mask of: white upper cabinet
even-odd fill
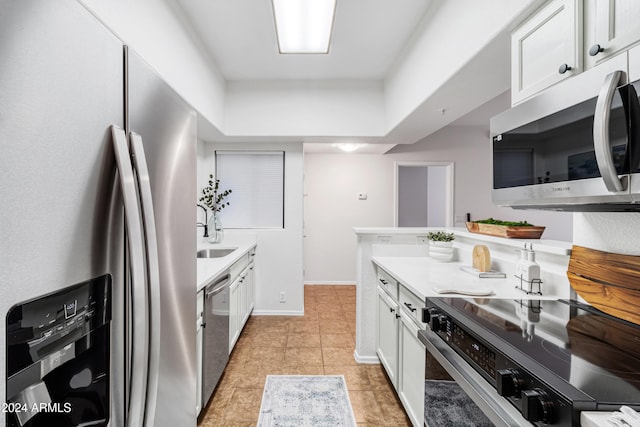
[[[582,0],[553,0],[532,16],[512,33],[511,42],[512,66],[512,104],[515,104],[561,81],[582,70]]]
[[[640,40],[640,1],[636,0],[587,0],[585,4],[585,32],[584,55],[586,68],[591,68],[619,52],[628,48]]]

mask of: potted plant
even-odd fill
[[[211,216],[207,221],[209,240],[210,243],[221,243],[224,234],[219,212],[227,206],[229,206],[229,202],[224,202],[224,200],[228,195],[232,193],[232,190],[226,190],[222,192],[219,192],[219,179],[215,179],[211,173],[209,177],[208,185],[202,189],[202,194],[199,201],[211,211]]]
[[[429,243],[429,256],[436,260],[443,262],[450,262],[453,258],[454,253],[453,244],[453,240],[455,240],[455,234],[443,231],[434,231],[426,233]]]

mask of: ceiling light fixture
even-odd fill
[[[272,0],[279,49],[279,53],[320,53],[325,54],[329,53],[329,48],[337,0]]]
[[[347,152],[352,152],[367,145],[368,144],[362,143],[335,143],[331,146],[339,148],[344,151]]]

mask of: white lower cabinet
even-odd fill
[[[241,333],[254,307],[255,296],[254,263],[255,250],[251,250],[246,256],[244,256],[231,267],[232,283],[230,287],[230,305],[229,328],[229,352],[231,352]]]
[[[377,320],[377,337],[376,344],[378,356],[386,371],[393,385],[397,388],[398,352],[398,326],[399,322],[398,305],[382,288],[378,287]]]
[[[417,427],[424,426],[424,391],[426,348],[418,339],[418,331],[425,327],[418,315],[420,308],[424,306],[424,302],[391,277],[383,276],[386,283],[380,282],[386,287],[378,286],[376,339],[376,348],[377,354],[405,409],[413,425]]]
[[[422,426],[424,421],[424,396],[426,348],[418,338],[418,328],[413,320],[402,311],[401,312],[399,347],[399,382],[397,391],[401,401],[410,419],[414,426]]]
[[[230,297],[229,320],[229,353],[231,353],[236,342],[240,334],[240,298],[241,294],[240,283],[240,279],[238,278],[230,285]]]

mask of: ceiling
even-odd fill
[[[329,54],[278,54],[271,0],[167,0],[189,33],[194,44],[210,61],[224,82],[224,113],[220,130],[211,126],[198,131],[205,141],[224,142],[303,141],[306,152],[341,152],[334,143],[367,143],[355,153],[384,153],[396,144],[412,144],[450,124],[461,126],[488,125],[488,112],[467,115],[510,87],[509,27],[544,0],[493,0],[484,4],[442,0],[338,0]]]
[[[338,0],[331,45],[329,54],[294,54],[282,55],[278,53],[273,14],[270,0],[173,0],[180,6],[194,33],[219,69],[226,80],[257,80],[354,79],[379,80],[384,78],[420,23],[432,0]]]

